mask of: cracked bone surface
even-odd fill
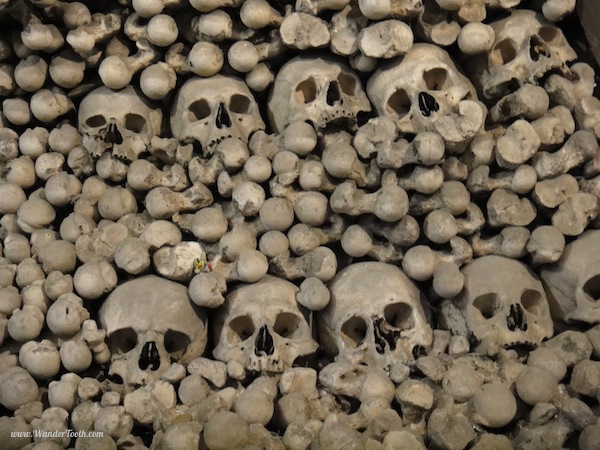
[[[0,36],[0,405],[0,448],[19,448],[246,449],[367,448],[593,448],[598,438],[600,330],[598,272],[600,172],[600,113],[594,40],[587,41],[573,11],[583,12],[593,0],[301,0],[143,0],[85,3],[50,0],[0,0],[5,35]],[[11,437],[11,431],[65,431],[102,431],[104,438]]]

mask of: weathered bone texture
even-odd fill
[[[509,17],[490,24],[494,30],[495,36],[494,44],[489,52],[481,57],[472,59],[472,65],[469,71],[483,96],[488,99],[501,97],[515,90],[515,88],[527,83],[534,83],[552,69],[567,71],[566,63],[578,57],[566,40],[561,30],[547,21],[540,15],[528,10],[514,10]]]
[[[227,138],[237,138],[246,143],[252,133],[265,127],[254,97],[244,82],[236,78],[217,75],[209,78],[193,78],[187,81],[178,92],[171,111],[171,127],[174,137],[185,143],[196,141],[201,145],[203,156],[207,157],[212,155],[218,143]]]
[[[269,120],[273,129],[277,132],[282,132],[292,121],[310,121],[317,128],[323,128],[330,122],[338,120],[346,120],[351,127],[356,125],[357,115],[361,112],[367,112],[372,109],[358,77],[350,68],[336,60],[332,59],[304,57],[298,57],[288,62],[281,68],[276,77],[268,104]]]
[[[539,345],[542,340],[552,336],[553,326],[547,299],[540,280],[523,264],[508,258],[497,256],[485,256],[474,260],[462,268],[465,279],[464,291],[456,298],[456,304],[464,316],[469,330],[477,340],[496,347],[507,347],[520,344]],[[492,269],[495,277],[487,278],[484,274]]]
[[[78,113],[79,132],[83,134],[83,144],[92,156],[98,158],[106,151],[111,151],[114,156],[130,161],[137,159],[140,154],[146,151],[152,137],[160,134],[162,122],[162,111],[158,108],[154,107],[131,86],[115,93],[106,87],[101,87],[87,95],[80,105]]]
[[[318,345],[312,338],[311,329],[303,309],[296,301],[297,287],[290,282],[267,275],[258,283],[240,286],[230,292],[224,304],[217,312],[215,324],[212,333],[217,344],[213,351],[215,357],[227,363],[235,361],[241,364],[245,370],[255,372],[282,372],[290,367],[298,357],[307,355],[315,351]]]
[[[192,304],[186,286],[150,275],[132,280],[121,285],[106,299],[99,313],[100,322],[107,335],[112,354],[110,373],[121,377],[125,383],[135,385],[148,384],[156,380],[169,369],[172,359],[185,364],[203,353],[207,340],[207,325],[204,312]]]
[[[259,449],[355,448],[378,449],[598,448],[600,379],[600,316],[597,309],[600,232],[600,100],[594,97],[597,65],[588,58],[598,46],[573,28],[575,0],[189,0],[140,0],[86,3],[51,0],[0,0],[5,33],[0,38],[0,343],[0,448],[5,449]],[[103,437],[40,436],[36,433],[68,430],[103,432]]]
[[[547,290],[552,314],[555,319],[567,322],[580,321],[594,324],[600,322],[600,318],[595,302],[597,295],[598,272],[599,264],[596,252],[589,250],[595,247],[596,243],[600,237],[600,233],[596,230],[590,230],[581,235],[577,240],[565,246],[562,256],[555,264],[541,271],[541,278]]]
[[[485,119],[485,112],[478,103],[475,89],[469,80],[459,72],[455,64],[444,50],[436,46],[427,44],[415,44],[406,55],[380,67],[368,81],[367,92],[379,115],[391,118],[401,133],[417,133],[425,131],[436,131],[451,148],[461,147],[475,135],[482,127]]]
[[[392,365],[409,361],[413,358],[413,350],[418,347],[429,348],[432,342],[432,330],[427,322],[420,300],[421,294],[414,284],[395,266],[377,262],[367,262],[354,264],[342,270],[330,284],[331,298],[330,303],[318,316],[320,343],[327,352],[355,364],[365,364],[389,370]]]

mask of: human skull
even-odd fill
[[[93,157],[99,157],[107,150],[112,150],[114,156],[125,160],[132,161],[138,158],[139,154],[145,151],[150,143],[152,137],[160,134],[162,123],[162,113],[161,109],[152,105],[150,101],[143,97],[133,86],[129,86],[119,91],[114,91],[104,86],[94,90],[85,97],[80,104],[78,114],[78,128],[83,137],[83,145]]]
[[[191,303],[186,286],[153,275],[149,275],[128,281],[115,289],[106,299],[99,312],[101,326],[106,331],[112,358],[109,374],[120,376],[125,383],[133,385],[144,385],[156,380],[170,367],[172,360],[185,364],[203,353],[207,340],[206,318],[204,312]]]
[[[316,128],[321,129],[331,122],[344,122],[353,127],[357,124],[357,117],[360,112],[367,112],[371,110],[371,106],[358,77],[351,69],[342,63],[332,59],[299,56],[286,63],[277,74],[268,103],[269,122],[274,131],[280,133],[293,121],[310,121]]]
[[[379,115],[387,117],[394,121],[398,130],[403,133],[417,133],[427,131],[438,132],[448,146],[459,146],[473,137],[482,127],[485,121],[484,107],[478,102],[475,87],[458,69],[446,51],[435,45],[422,43],[413,45],[407,54],[382,65],[367,82],[367,93]]]
[[[218,143],[227,138],[236,138],[246,143],[253,132],[265,128],[257,103],[245,82],[236,78],[218,75],[207,78],[195,77],[187,81],[178,92],[172,108],[170,121],[173,136],[182,142],[199,142],[204,156],[210,156]]]
[[[600,255],[598,251],[600,247],[600,230],[590,230],[579,236],[575,241],[566,246],[560,259],[550,267],[541,271],[541,278],[547,293],[551,311],[553,318],[566,322],[575,322],[579,321],[594,324],[600,323],[600,275]]]
[[[388,370],[392,365],[412,360],[413,351],[430,348],[432,341],[432,330],[427,322],[421,302],[421,293],[417,288],[399,268],[393,265],[379,262],[362,262],[350,265],[335,276],[330,285],[331,299],[327,307],[319,313],[318,319],[320,343],[326,352],[354,363],[362,363]]]
[[[248,370],[254,372],[272,372],[279,373],[291,367],[298,357],[305,356],[316,351],[318,345],[312,338],[311,328],[307,320],[305,311],[296,301],[296,295],[299,290],[295,285],[285,280],[267,275],[259,282],[238,287],[229,294],[223,306],[217,311],[214,338],[218,342],[212,354],[222,362],[238,361]]]
[[[576,59],[577,55],[565,38],[561,30],[531,10],[514,10],[509,17],[497,21],[490,24],[495,31],[495,41],[490,51],[477,57],[472,58],[467,67],[483,96],[488,99],[495,99],[513,92],[522,85],[528,83],[535,83],[547,73],[554,69],[560,70],[564,73],[568,73],[566,62]]]
[[[490,255],[475,259],[460,270],[464,276],[464,289],[454,301],[462,313],[470,332],[478,340],[491,344],[497,348],[521,345],[538,346],[544,338],[552,337],[553,331],[553,324],[544,290],[540,281],[523,263],[502,256]]]

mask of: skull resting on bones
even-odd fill
[[[377,262],[362,262],[351,265],[339,272],[330,284],[331,300],[327,307],[318,316],[320,342],[326,352],[355,363],[361,363],[386,369],[397,363],[402,363],[412,359],[414,350],[431,347],[433,331],[427,322],[421,301],[421,293],[402,271],[394,265]]]
[[[152,138],[160,134],[162,125],[162,112],[160,108],[154,106],[131,85],[119,91],[114,91],[106,87],[97,88],[86,96],[80,104],[78,114],[78,127],[83,136],[83,145],[93,157],[99,157],[107,150],[111,150],[115,157],[132,161],[138,158],[139,154],[145,152]]]
[[[277,74],[268,103],[269,120],[274,131],[280,133],[293,121],[309,121],[318,129],[324,128],[328,123],[343,121],[352,127],[356,125],[358,113],[371,111],[371,106],[358,77],[351,69],[342,63],[333,60],[316,57],[305,57],[301,56],[293,59],[284,65]]]
[[[471,83],[458,69],[446,51],[434,45],[421,43],[413,45],[407,54],[382,65],[368,81],[367,92],[378,113],[393,120],[398,130],[403,133],[417,133],[425,131],[438,132],[449,147],[461,145],[472,138],[482,127],[485,121],[485,108],[478,102],[475,88]]]
[[[501,256],[490,255],[476,259],[462,268],[465,280],[464,288],[455,301],[465,320],[469,330],[478,341],[484,341],[498,347],[509,347],[517,345],[537,346],[546,338],[551,337],[553,333],[553,324],[544,290],[539,279],[521,262]]]
[[[173,136],[181,142],[199,142],[202,148],[203,156],[208,156],[212,154],[217,144],[227,138],[236,138],[246,143],[253,132],[265,128],[257,103],[245,82],[239,79],[220,75],[216,75],[209,78],[193,78],[187,81],[178,92],[172,108],[170,121]]]
[[[155,381],[170,367],[172,360],[185,364],[203,353],[207,340],[206,318],[204,313],[190,301],[187,288],[181,284],[152,275],[148,275],[126,282],[115,289],[106,299],[99,312],[100,324],[106,331],[112,358],[109,374],[120,376],[126,384],[141,385]]]
[[[495,41],[490,51],[472,59],[467,67],[473,79],[483,96],[488,99],[495,99],[506,95],[516,90],[524,83],[535,83],[553,68],[568,73],[567,62],[573,60],[577,57],[576,53],[570,46],[560,29],[544,19],[541,15],[529,10],[514,10],[509,17],[490,24],[495,32]]]
[[[579,321],[594,324],[600,323],[600,273],[600,230],[590,230],[579,236],[579,238],[566,246],[560,259],[550,267],[541,271],[541,278],[546,290],[553,318],[567,322]]]
[[[214,356],[223,362],[238,361],[248,370],[254,372],[282,372],[291,367],[297,358],[313,353],[319,346],[312,338],[311,329],[302,306],[297,303],[296,295],[299,290],[295,285],[285,280],[267,275],[258,283],[240,286],[229,294],[224,304],[217,312],[214,336],[218,343],[213,352]]]

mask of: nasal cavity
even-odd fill
[[[328,105],[332,106],[336,103],[340,102],[341,98],[339,87],[337,82],[331,82],[329,85],[326,98],[327,103]]]
[[[112,122],[108,124],[108,128],[106,133],[105,142],[111,144],[115,144],[119,145],[122,144],[123,140],[122,136],[117,127],[116,123]]]
[[[159,354],[158,349],[154,341],[150,341],[145,343],[142,349],[141,354],[139,360],[139,367],[141,370],[145,370],[149,369],[155,371],[159,369],[160,365],[160,358]]]
[[[434,97],[426,92],[420,92],[418,95],[418,102],[419,108],[423,116],[428,117],[439,110],[439,105]]]
[[[518,330],[523,331],[527,331],[527,319],[524,310],[520,304],[511,304],[510,307],[507,319],[507,325],[510,331],[514,331]]]
[[[268,330],[267,326],[263,325],[259,331],[257,336],[255,340],[255,345],[254,352],[256,356],[271,356],[274,352],[274,345],[272,337]]]
[[[221,129],[222,128],[228,128],[232,125],[230,117],[223,103],[220,103],[216,119],[216,124],[217,128]]]
[[[387,348],[391,351],[395,351],[397,342],[400,337],[400,330],[391,329],[388,323],[382,318],[376,318],[373,322],[374,338],[376,351],[380,354],[385,354]]]

